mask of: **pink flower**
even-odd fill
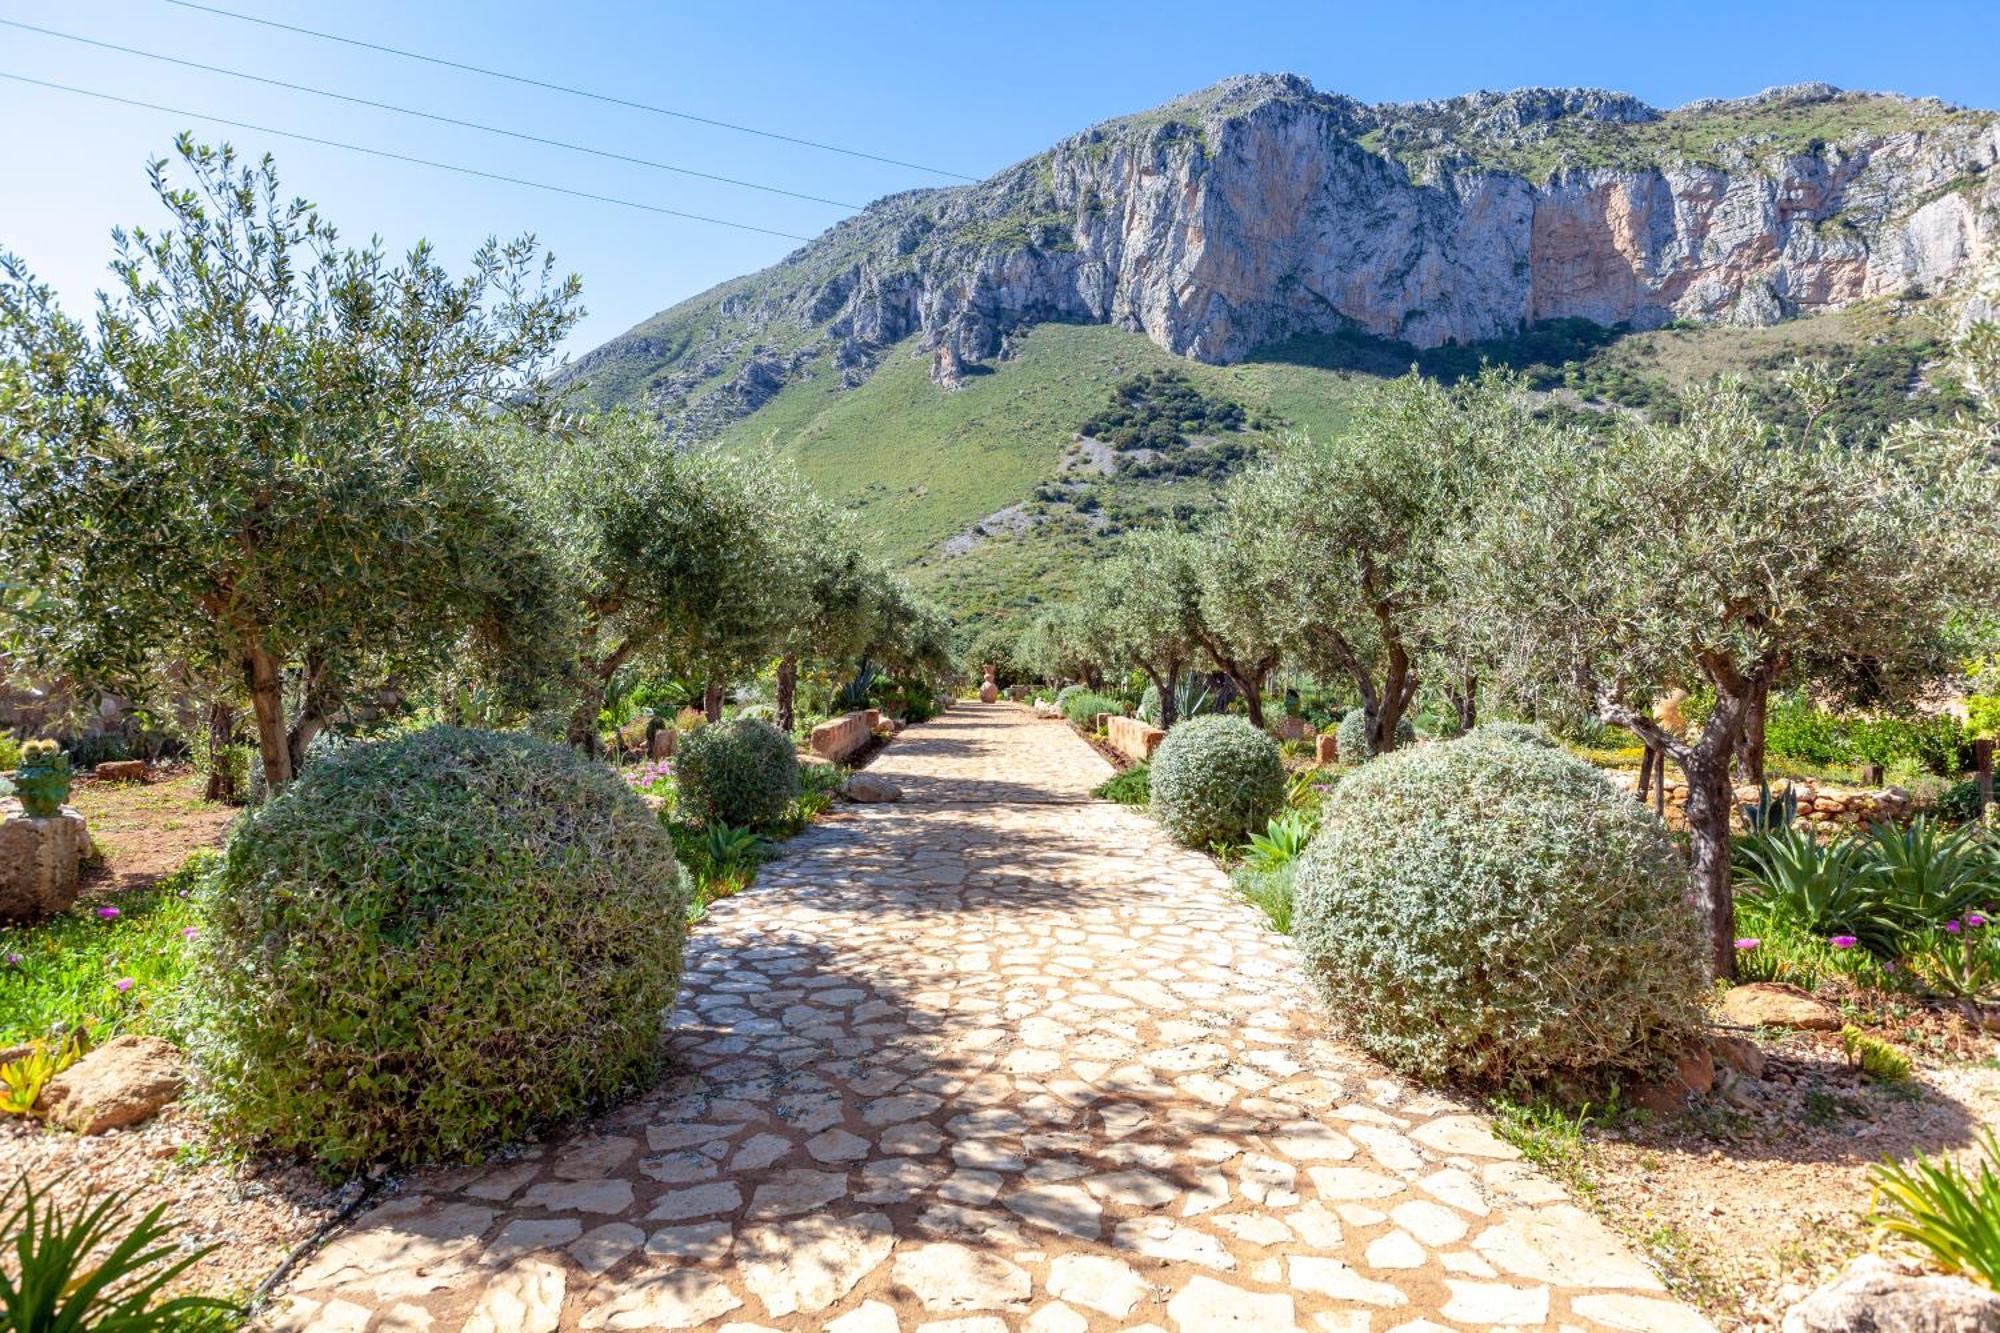
[[[1961,924],[1959,920],[1953,919],[1944,923],[1944,929],[1947,933],[1956,934],[1960,933],[1961,929]]]
[[[1963,917],[1964,925],[1970,928],[1979,928],[1987,924],[1988,917],[1978,912],[1969,912]]]
[[[113,988],[122,993],[129,991],[134,984],[134,979],[129,978],[121,978],[113,982]]]
[[[1761,939],[1753,937],[1747,937],[1734,940],[1734,947],[1740,951],[1751,951],[1760,947]]]
[[[119,908],[107,906],[96,908],[95,914],[101,919],[108,920],[114,919],[122,915]]]
[[[1857,937],[1850,935],[1838,935],[1830,938],[1829,942],[1834,948],[1844,950],[1853,948],[1858,942]]]
[[[191,941],[197,937],[199,933],[198,927],[193,926],[187,926],[182,929],[180,933],[183,939]]]

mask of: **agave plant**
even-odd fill
[[[1883,1162],[1872,1169],[1872,1181],[1878,1200],[1876,1223],[1883,1230],[1911,1242],[1929,1252],[1945,1269],[1969,1275],[1989,1287],[2000,1288],[2000,1173],[2000,1145],[1990,1127],[1981,1136],[1982,1158],[1974,1175],[1946,1159],[1932,1159],[1920,1153],[1911,1163]]]
[[[1251,835],[1245,858],[1245,863],[1260,871],[1271,871],[1292,863],[1304,850],[1314,831],[1313,822],[1304,812],[1292,810],[1280,814],[1269,821],[1265,832]]]
[[[1851,936],[1877,957],[1894,958],[1905,924],[1889,903],[1885,875],[1872,858],[1867,840],[1843,839],[1821,844],[1811,833],[1800,829],[1781,827],[1747,835],[1737,842],[1735,871],[1740,891],[1739,912],[1753,929],[1770,922],[1822,937]]]
[[[1873,825],[1865,842],[1871,858],[1883,877],[1890,907],[1908,917],[1910,926],[1916,929],[1960,917],[1970,909],[2000,902],[2000,858],[1980,829],[1971,825],[1949,832],[1928,816],[1921,816],[1904,828],[1885,822]]]
[[[12,1262],[0,1264],[0,1327],[30,1333],[66,1333],[70,1330],[115,1329],[123,1333],[162,1333],[223,1327],[236,1308],[223,1300],[187,1295],[159,1300],[164,1288],[215,1247],[186,1251],[171,1241],[172,1227],[164,1221],[164,1206],[155,1206],[127,1230],[126,1194],[114,1193],[72,1211],[54,1205],[38,1194],[24,1174],[0,1201],[0,1207],[18,1198],[0,1218],[0,1236],[8,1236]]]
[[[869,696],[881,673],[878,667],[864,655],[857,663],[855,676],[840,689],[834,698],[833,707],[836,713],[860,711],[869,707]]]

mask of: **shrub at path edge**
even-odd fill
[[[1483,1085],[1650,1074],[1686,1043],[1699,1024],[1707,937],[1685,898],[1685,864],[1656,818],[1590,766],[1556,749],[1476,733],[1452,744],[1401,750],[1371,762],[1346,780],[1327,801],[1320,831],[1300,863],[1296,889],[1295,938],[1333,1015],[1365,1049],[1404,1073],[1430,1081]]]
[[[698,728],[685,739],[675,765],[681,809],[688,817],[704,825],[722,822],[741,827],[760,827],[776,823],[785,817],[801,792],[800,768],[792,740],[773,726],[755,719],[739,719]]]
[[[201,893],[208,922],[197,943],[192,1046],[221,1121],[246,1137],[336,1166],[476,1157],[484,1146],[570,1117],[639,1086],[657,1067],[662,1026],[681,982],[686,900],[666,829],[614,774],[567,749],[517,735],[435,728],[375,744],[352,746],[316,766],[242,824]]]
[[[1287,785],[1279,747],[1271,737],[1238,716],[1210,715],[1178,723],[1162,740],[1150,764],[1151,813],[1182,843],[1196,847],[1243,842],[1251,832],[1261,832],[1283,804]]]

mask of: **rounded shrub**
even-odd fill
[[[738,826],[760,826],[781,821],[801,792],[799,765],[793,741],[770,724],[754,718],[743,718],[701,727],[684,738],[675,764],[681,810],[699,824],[727,823]]]
[[[1064,686],[1057,691],[1053,701],[1058,708],[1064,707],[1068,700],[1087,691],[1088,687],[1082,684],[1070,684]]]
[[[1161,742],[1150,764],[1150,803],[1153,814],[1180,842],[1196,847],[1242,842],[1251,832],[1261,832],[1283,803],[1287,782],[1278,745],[1271,737],[1237,716],[1211,715],[1178,723]]]
[[[1328,799],[1319,831],[1299,864],[1295,938],[1332,1012],[1362,1046],[1393,1067],[1422,1079],[1481,1085],[1651,1072],[1696,1030],[1704,985],[1705,933],[1685,900],[1685,863],[1658,820],[1595,769],[1557,749],[1497,737],[1397,751],[1350,775]]]
[[[1532,724],[1509,721],[1491,721],[1478,724],[1461,739],[1511,742],[1559,750],[1559,744],[1542,728]]]
[[[1135,711],[1135,716],[1150,725],[1157,725],[1162,709],[1160,692],[1157,686],[1149,683],[1145,688]]]
[[[1370,721],[1365,709],[1356,706],[1343,716],[1336,731],[1336,742],[1338,758],[1341,763],[1358,764],[1373,758],[1374,751],[1370,736]],[[1399,747],[1413,744],[1416,739],[1415,726],[1406,714],[1398,720],[1395,732]]]
[[[688,898],[666,829],[615,774],[565,748],[522,736],[438,727],[329,754],[237,827],[218,870],[198,890],[208,923],[199,935],[190,1005],[192,1043],[216,1111],[238,1132],[280,1150],[304,1152],[333,1167],[475,1157],[485,1145],[564,1120],[640,1085],[657,1069],[663,1025],[680,983]]]

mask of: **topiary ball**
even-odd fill
[[[1552,749],[1560,749],[1559,744],[1542,728],[1532,724],[1509,721],[1492,721],[1479,724],[1459,739],[1479,741],[1497,741],[1536,746]]]
[[[1153,815],[1180,841],[1193,847],[1243,842],[1251,832],[1261,832],[1285,801],[1286,777],[1277,742],[1242,718],[1212,714],[1179,723],[1161,741],[1150,764],[1150,804]]]
[[[1358,707],[1349,711],[1342,719],[1336,731],[1337,756],[1340,763],[1359,764],[1374,757],[1370,721],[1365,709]],[[1399,747],[1415,744],[1416,734],[1412,720],[1406,715],[1398,719],[1395,731]]]
[[[1559,750],[1497,739],[1414,748],[1382,757],[1347,778],[1330,796],[1297,878],[1295,937],[1331,1012],[1363,1047],[1396,1069],[1429,1081],[1481,1085],[1654,1071],[1699,1026],[1707,949],[1704,930],[1685,900],[1686,864],[1657,819],[1593,767]]]
[[[615,774],[568,749],[521,736],[441,727],[331,752],[237,827],[220,866],[198,891],[207,924],[199,936],[191,995],[192,1045],[222,1123],[277,1150],[306,1152],[331,1167],[476,1157],[485,1145],[538,1131],[643,1085],[661,1059],[661,1033],[681,980],[687,897],[666,829]]]
[[[779,822],[789,811],[801,792],[799,766],[793,741],[778,729],[758,719],[739,719],[701,727],[683,739],[675,765],[681,811],[701,825],[717,823],[754,827]]]

